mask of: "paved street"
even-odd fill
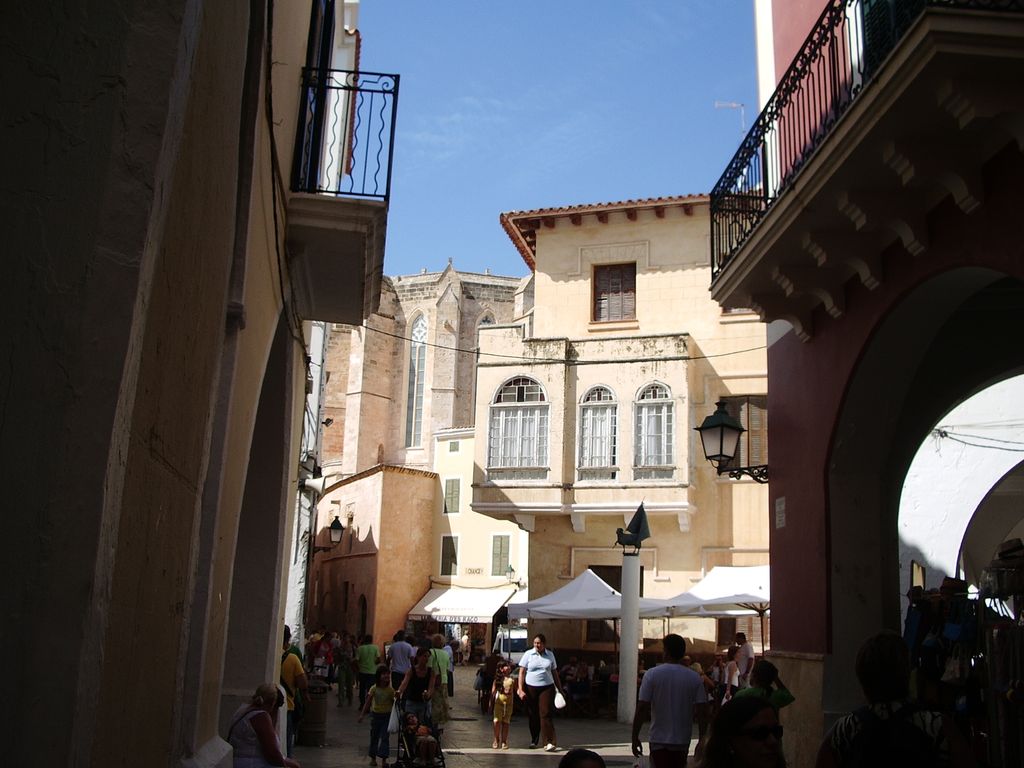
[[[456,668],[453,719],[446,728],[443,741],[448,767],[453,768],[474,768],[481,765],[490,768],[554,768],[566,749],[577,746],[593,749],[603,755],[609,766],[632,766],[629,744],[629,726],[608,719],[556,718],[556,728],[560,749],[553,753],[529,749],[529,732],[525,715],[516,715],[512,722],[509,751],[491,750],[492,728],[490,719],[479,712],[475,705],[476,697],[472,684],[476,666]],[[327,719],[327,746],[320,748],[296,746],[295,757],[306,768],[331,768],[368,765],[369,719],[357,724],[355,706],[336,708],[336,696],[332,693]],[[395,745],[392,737],[392,760]]]

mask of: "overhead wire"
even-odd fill
[[[1014,445],[1019,445],[1024,446],[1024,441],[1016,440],[1010,440],[980,435],[961,433],[939,427],[935,432],[941,437],[954,437],[964,439],[970,439]]]
[[[956,443],[971,447],[1017,453],[1024,453],[1024,441],[1002,439],[969,434],[958,433],[940,427],[931,431],[934,436],[941,439],[947,439]],[[986,442],[973,442],[979,440]]]
[[[477,349],[452,346],[425,341],[416,341],[416,343],[435,348],[463,353],[531,363],[538,363],[571,364],[576,365],[609,362],[609,360],[586,360],[559,358],[542,358],[482,351]],[[708,355],[685,355],[675,359],[692,360],[713,359],[766,349],[767,344],[759,346]],[[413,342],[412,338],[399,334],[393,333],[368,325],[358,326],[376,333],[400,340]]]

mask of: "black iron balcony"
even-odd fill
[[[924,11],[940,13],[946,8],[959,11],[1024,12],[1024,0],[830,0],[792,63],[711,193],[712,283],[720,275],[778,199],[787,191],[845,114],[884,67],[886,60]]]
[[[291,189],[296,192],[317,193],[389,201],[393,151],[399,83],[399,75],[343,70],[303,69]]]

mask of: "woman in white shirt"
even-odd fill
[[[738,690],[739,684],[739,668],[735,658],[738,651],[738,646],[732,646],[728,648],[727,655],[728,660],[725,669],[725,675],[726,689],[723,702],[730,700],[733,694]]]
[[[546,751],[554,751],[557,747],[556,736],[551,715],[554,707],[554,694],[556,689],[561,693],[562,687],[554,654],[546,648],[546,637],[542,634],[536,634],[533,639],[533,648],[524,653],[519,663],[518,689],[520,698],[526,702],[531,736],[531,748],[537,747],[542,740]]]

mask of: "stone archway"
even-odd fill
[[[278,622],[281,614],[281,552],[288,535],[282,510],[293,501],[288,483],[290,461],[289,436],[291,429],[291,338],[286,317],[281,315],[267,362],[255,419],[238,528],[231,586],[229,623],[226,635],[220,716],[221,732],[225,731],[232,712],[250,696],[257,685],[277,679],[283,628]]]
[[[969,267],[950,270],[920,284],[880,321],[864,350],[849,383],[833,429],[827,468],[829,625],[831,654],[825,659],[822,693],[825,716],[850,710],[861,702],[853,670],[856,651],[865,638],[882,628],[900,629],[902,605],[899,582],[897,520],[902,487],[915,452],[942,415],[977,391],[1024,370],[1024,350],[1010,338],[1024,303],[1024,285],[990,269]]]
[[[982,571],[995,556],[999,544],[1009,538],[1024,538],[1024,461],[1003,476],[991,489],[979,505],[966,530],[960,549],[964,575],[969,583],[979,584]]]

